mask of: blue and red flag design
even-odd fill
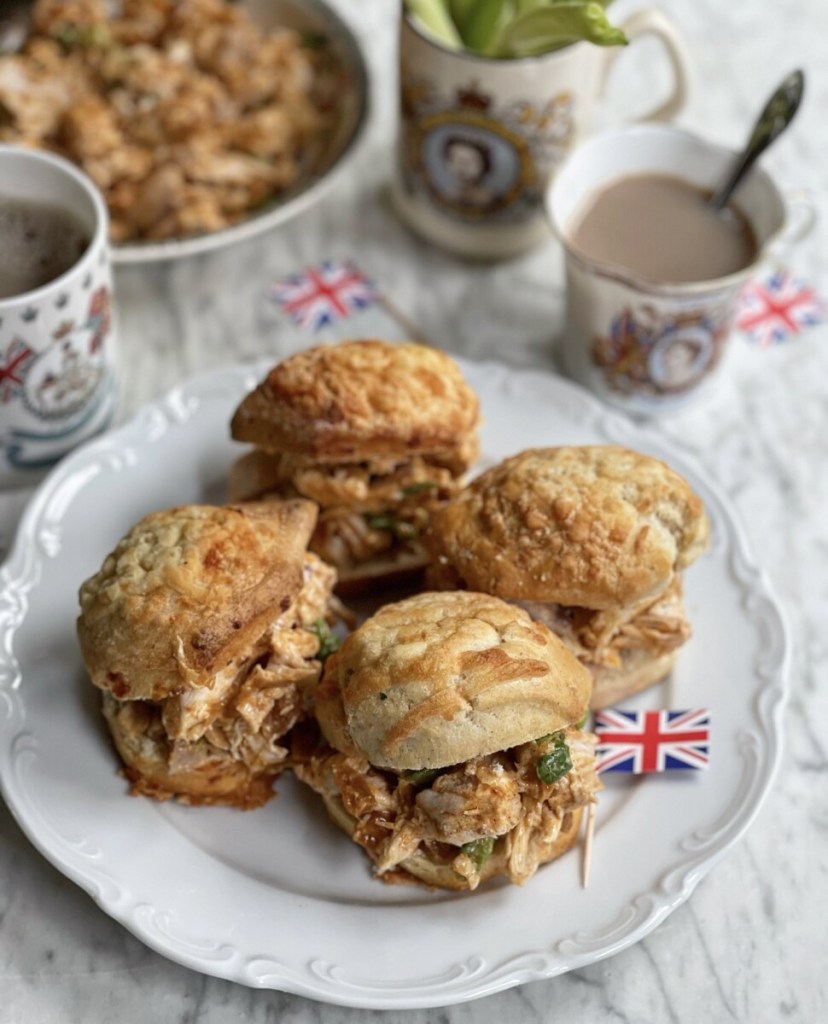
[[[0,356],[0,403],[7,403],[14,397],[23,392],[26,375],[36,357],[34,350],[22,339],[15,337],[10,343],[5,353]]]
[[[380,299],[378,289],[358,268],[352,260],[328,260],[316,266],[308,267],[302,272],[275,282],[269,290],[270,296],[298,327],[313,333],[372,305]]]
[[[709,725],[710,717],[707,709],[638,711],[607,709],[595,713],[593,730],[598,738],[596,751],[597,771],[601,773],[612,771],[640,774],[644,773],[707,768],[708,764]]]
[[[766,347],[787,341],[807,328],[828,321],[828,303],[817,295],[813,287],[785,271],[780,270],[748,284],[741,293],[735,325],[753,342],[762,347]]]

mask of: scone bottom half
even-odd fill
[[[393,343],[372,339],[319,346],[294,354],[276,365],[238,407],[231,420],[231,437],[254,446],[231,467],[228,490],[235,501],[269,497],[302,497],[318,504],[319,517],[309,548],[338,569],[338,593],[348,596],[419,585],[428,559],[422,540],[432,515],[460,490],[466,472],[478,456],[479,401],[455,362],[440,350],[409,342]]]
[[[97,572],[81,585],[78,633],[81,651],[92,682],[103,691],[103,712],[134,793],[196,804],[224,804],[245,808],[259,806],[272,796],[272,783],[287,763],[289,731],[306,716],[321,671],[320,646],[330,615],[335,571],[305,550],[317,516],[310,502],[292,501],[223,506],[187,505],[149,514],[125,535]]]
[[[581,813],[600,789],[594,766],[594,737],[578,728],[590,698],[591,676],[546,627],[518,608],[487,595],[460,591],[452,593],[424,593],[384,607],[357,629],[327,663],[316,699],[316,715],[321,734],[316,747],[308,746],[295,759],[295,774],[321,795],[332,817],[368,853],[377,876],[387,882],[417,881],[432,886],[466,891],[497,875],[521,885],[544,863],[557,857],[576,841]]]

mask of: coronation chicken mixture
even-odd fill
[[[330,751],[304,757],[294,749],[294,772],[321,795],[338,799],[355,822],[353,838],[371,856],[378,877],[389,882],[407,881],[404,860],[418,854],[439,865],[447,866],[464,879],[471,890],[477,887],[488,856],[502,857],[509,880],[521,885],[533,875],[562,831],[570,826],[574,811],[592,802],[601,785],[595,772],[594,736],[570,727],[559,740],[567,746],[572,767],[553,782],[544,782],[539,773],[538,762],[556,738],[547,736],[504,752],[474,758],[460,765],[434,771],[395,773],[374,768],[361,756]]]
[[[585,664],[619,668],[624,651],[645,650],[655,656],[666,654],[682,646],[691,636],[691,628],[684,609],[682,579],[678,574],[659,595],[623,609],[599,611],[582,607],[520,600],[511,602],[527,611],[534,620],[544,623],[559,637],[570,651]],[[464,583],[452,566],[444,559],[439,559],[429,567],[427,586],[437,590],[451,590],[464,587]]]
[[[112,241],[157,240],[216,231],[243,219],[248,212],[295,183],[311,146],[329,126],[336,88],[335,77],[319,40],[288,30],[266,32],[254,25],[244,9],[225,0],[36,0],[32,14],[32,32],[20,53],[0,56],[0,141],[52,150],[80,165],[102,190],[110,211]]]
[[[643,649],[654,655],[666,654],[682,646],[689,638],[691,631],[684,609],[681,578],[677,575],[667,588],[657,597],[618,611],[594,611],[590,609],[524,601],[516,602],[534,618],[548,625],[577,657],[587,663],[619,668],[624,651]]]
[[[329,615],[334,571],[310,553],[304,560],[303,584],[295,602],[272,623],[255,650],[241,662],[216,675],[208,687],[193,688],[159,702],[117,699],[108,694],[104,695],[105,715],[118,720],[120,731],[135,740],[145,737],[148,745],[160,745],[166,750],[168,770],[179,773],[201,763],[211,750],[227,752],[254,772],[274,771],[283,764],[288,752],[282,744],[286,733],[306,714],[311,688],[318,681],[320,637],[310,626]]]
[[[377,557],[419,550],[419,539],[425,530],[434,511],[445,503],[460,487],[459,477],[467,464],[467,452],[461,447],[456,454],[447,454],[442,460],[416,455],[404,460],[383,459],[341,464],[327,464],[295,456],[255,451],[241,459],[234,471],[242,482],[238,485],[236,497],[243,501],[269,493],[283,497],[300,497],[315,501],[321,508],[310,546],[312,550],[344,573]]]

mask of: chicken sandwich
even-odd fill
[[[315,746],[297,742],[293,752],[295,774],[321,795],[331,816],[369,856],[377,876],[387,882],[416,882],[454,890],[470,890],[499,874],[521,885],[542,865],[564,853],[576,841],[582,809],[593,801],[600,786],[595,772],[594,737],[579,728],[591,690],[591,675],[550,631],[519,608],[489,596],[462,591],[452,593],[424,593],[384,607],[349,636],[340,650],[328,659],[316,699],[316,716],[322,734]]]

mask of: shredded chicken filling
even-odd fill
[[[615,668],[619,667],[624,651],[645,650],[656,656],[668,653],[684,644],[691,634],[683,606],[681,577],[676,576],[666,590],[654,599],[617,611],[597,611],[585,608],[535,602],[516,602],[534,618],[548,625],[577,657],[584,662]]]
[[[289,751],[279,741],[306,714],[312,686],[319,680],[319,663],[316,659],[320,639],[307,628],[328,615],[335,572],[313,554],[307,554],[303,566],[303,583],[295,601],[275,619],[260,641],[244,659],[214,676],[211,685],[188,690],[158,703],[143,701],[121,701],[111,697],[111,713],[117,717],[123,736],[134,741],[146,735],[147,741],[165,750],[170,773],[189,770],[212,753],[244,763],[253,772],[266,772],[283,763]]]
[[[395,882],[409,857],[421,856],[438,865],[451,867],[474,890],[480,881],[486,858],[476,858],[468,846],[479,840],[493,840],[491,856],[497,856],[510,880],[522,885],[549,856],[562,829],[569,827],[574,811],[592,802],[601,786],[595,771],[594,752],[595,736],[570,727],[565,735],[573,767],[553,784],[544,783],[536,772],[541,743],[528,743],[507,751],[476,758],[440,771],[435,778],[421,786],[403,776],[374,768],[362,757],[326,749],[294,763],[296,775],[323,796],[339,802],[354,821],[353,839],[369,854],[378,876]]]
[[[466,466],[458,456],[444,460],[452,463],[451,468],[439,460],[415,456],[402,462],[386,460],[335,465],[322,465],[289,455],[267,456],[267,466],[257,465],[259,484],[284,497],[306,497],[320,505],[320,516],[310,544],[312,551],[344,572],[380,557],[395,558],[409,554],[426,559],[418,538],[426,527],[434,510],[444,504],[460,487],[458,475]]]
[[[52,150],[79,164],[102,190],[110,211],[112,240],[163,239],[221,229],[237,222],[263,202],[293,185],[314,161],[330,125],[342,79],[328,47],[288,29],[265,31],[254,23],[244,5],[218,0],[119,0],[36,0],[32,8],[30,31],[19,54],[0,54],[0,141]]]
[[[456,478],[466,466],[450,467],[438,460],[415,456],[401,462],[388,460],[329,465],[308,462],[291,456],[283,455],[278,457],[277,483],[292,485],[298,495],[315,500],[323,509],[347,506],[352,511],[367,513],[379,513],[391,506],[405,504],[407,498],[432,499],[439,497],[445,501],[458,487]]]

